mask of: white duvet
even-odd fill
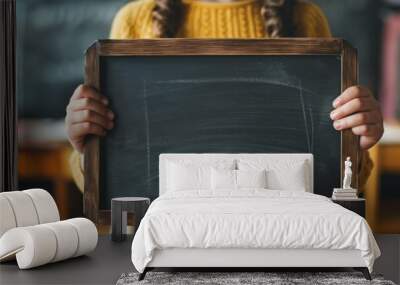
[[[132,244],[132,261],[136,269],[141,273],[152,258],[155,249],[176,248],[231,248],[316,249],[359,249],[367,267],[372,271],[374,260],[381,254],[366,220],[354,213],[334,203],[324,196],[303,192],[299,192],[267,190],[238,191],[209,195],[195,191],[185,191],[168,193],[161,196],[154,201],[141,222]]]

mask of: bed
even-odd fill
[[[132,261],[136,269],[141,273],[138,279],[143,279],[147,271],[154,268],[213,267],[251,268],[290,267],[351,267],[362,271],[366,278],[370,279],[374,261],[381,254],[367,222],[362,217],[334,203],[327,197],[313,194],[313,154],[161,154],[159,161],[159,197],[154,200],[138,228],[132,244]]]

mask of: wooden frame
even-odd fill
[[[340,39],[314,39],[297,38],[293,39],[279,39],[223,40],[179,39],[120,40],[101,40],[94,43],[86,52],[85,73],[85,84],[100,90],[100,57],[105,56],[168,56],[191,55],[284,55],[292,56],[299,55],[336,55],[341,57],[342,65],[342,91],[358,83],[357,51],[345,41]],[[84,212],[87,217],[95,222],[103,223],[103,211],[99,211],[99,202],[100,194],[99,183],[100,151],[99,138],[93,136],[88,138],[85,150],[84,169]],[[354,165],[359,165],[359,138],[349,130],[344,130],[341,136],[341,161],[350,156]],[[358,174],[356,171],[353,176],[352,185],[358,188]],[[343,165],[341,165],[341,180],[343,177]]]
[[[16,158],[17,154],[16,107],[16,21],[16,5],[15,0],[0,1],[0,127],[1,131],[0,150],[0,192],[17,190],[17,179]]]

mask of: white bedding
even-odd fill
[[[282,248],[295,249],[358,249],[371,273],[374,260],[381,254],[366,220],[354,213],[332,202],[326,197],[305,192],[293,191],[288,191],[248,189],[226,193],[221,193],[216,197],[203,192],[201,196],[195,191],[172,192],[162,195],[153,202],[145,216],[141,222],[132,244],[132,262],[140,273],[152,259],[154,249],[177,248],[269,248],[278,249]]]

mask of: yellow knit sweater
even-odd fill
[[[256,0],[239,0],[228,3],[223,3],[209,2],[197,0],[183,0],[185,13],[183,23],[176,37],[191,38],[261,38],[265,37],[264,28],[264,22],[260,12],[261,9],[260,2]],[[110,38],[117,39],[154,38],[152,31],[152,10],[154,6],[154,0],[137,0],[122,7],[115,17],[111,29]],[[293,17],[294,35],[297,37],[330,37],[331,35],[327,19],[318,6],[311,3],[312,2],[298,1],[293,10]],[[79,188],[83,191],[83,180],[82,162],[78,153],[74,152],[71,157],[71,169],[76,182]],[[367,152],[363,152],[360,168],[360,184],[364,185],[369,175],[372,165]]]
[[[176,37],[189,38],[261,38],[265,37],[264,26],[264,21],[261,15],[261,8],[260,1],[254,0],[239,0],[228,3],[222,3],[193,0],[183,0],[184,9],[185,13],[183,23]],[[152,10],[154,6],[154,0],[139,0],[125,5],[117,14],[113,22],[110,37],[114,39],[145,38],[153,38],[152,25]],[[295,28],[294,34],[298,37],[329,37],[330,33],[329,26],[326,18],[319,8],[319,7],[311,3],[298,1],[293,10],[293,25]]]

